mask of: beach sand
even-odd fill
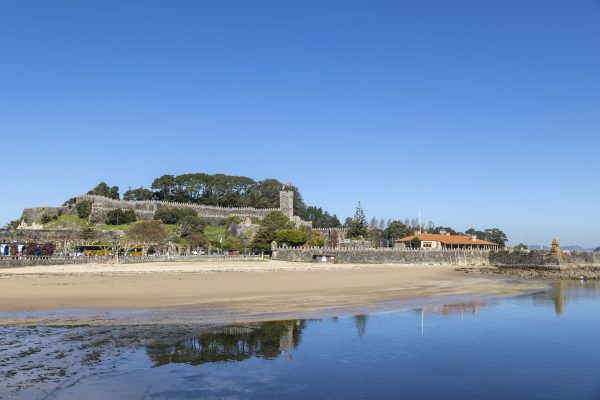
[[[540,288],[539,284],[533,282],[516,284],[494,277],[459,272],[452,266],[380,265],[293,263],[273,261],[239,262],[222,261],[218,262],[176,262],[111,265],[95,264],[29,267],[0,270],[0,311],[23,311],[86,308],[113,308],[125,309],[197,307],[215,309],[241,314],[300,313],[329,309],[366,306],[388,301],[437,296],[464,295],[484,296],[513,295]]]

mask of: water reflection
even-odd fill
[[[230,361],[240,361],[254,357],[273,359],[283,354],[288,353],[299,345],[302,332],[306,325],[304,320],[289,320],[287,321],[274,321],[232,326],[207,330],[195,336],[172,343],[158,343],[147,346],[147,354],[155,367],[171,363],[183,363],[193,365],[198,365],[206,363]]]
[[[598,298],[600,287],[600,282],[590,281],[555,281],[550,284],[551,288],[547,291],[539,292],[521,298],[521,300],[528,300],[535,304],[542,305],[553,305],[555,313],[559,318],[564,312],[565,305],[572,302],[587,298]]]
[[[593,282],[553,282],[550,290],[513,298],[459,300],[454,301],[429,298],[396,311],[317,320],[288,320],[232,325],[219,328],[184,325],[52,328],[0,327],[0,398],[42,398],[81,399],[92,393],[99,399],[126,398],[245,398],[256,399],[285,397],[289,400],[312,398],[418,398],[427,399],[450,398],[540,398],[597,398],[600,352],[596,338],[600,336],[600,284]],[[294,363],[286,363],[293,356]]]
[[[200,365],[206,363],[241,361],[252,358],[274,359],[282,355],[289,361],[292,357],[292,351],[299,346],[302,333],[306,326],[306,320],[283,320],[237,325],[208,329],[184,339],[176,339],[158,342],[146,346],[146,352],[154,367],[175,363],[183,363],[191,365]],[[565,303],[579,299],[598,296],[600,285],[594,282],[558,281],[552,283],[549,290],[530,294],[516,299],[517,302],[524,302],[553,307],[557,316],[563,315]],[[421,334],[425,333],[426,316],[440,315],[444,316],[461,315],[464,320],[465,314],[478,315],[487,307],[498,302],[498,300],[475,300],[471,301],[430,305],[414,309],[415,313],[420,314]],[[356,334],[360,338],[366,337],[369,318],[369,314],[359,314],[352,317]],[[332,321],[337,322],[338,318],[334,317]]]

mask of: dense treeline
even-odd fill
[[[248,177],[219,174],[193,173],[178,175],[164,175],[154,180],[149,189],[141,187],[136,189],[129,189],[123,195],[123,200],[158,200],[180,202],[188,202],[198,204],[231,207],[278,208],[280,204],[279,193],[284,183],[274,179],[268,179],[256,181]],[[312,221],[314,227],[336,227],[341,225],[339,219],[320,208],[306,205],[298,189],[293,186],[288,186],[294,193],[294,214],[308,221]],[[111,187],[102,181],[98,186],[88,193],[113,198],[118,198],[118,186]]]

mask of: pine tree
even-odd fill
[[[368,223],[363,209],[359,201],[354,215],[354,216],[350,222],[348,233],[349,237],[353,239],[358,239],[366,237],[368,233]]]
[[[375,228],[376,229],[378,225],[378,221],[376,217],[375,216],[371,219],[370,226],[371,228]]]
[[[93,223],[92,223],[88,221],[81,229],[80,234],[81,239],[82,239],[87,242],[93,241],[93,240],[96,236],[97,233],[94,227]]]
[[[434,225],[433,221],[430,220],[428,224],[427,225],[427,229],[429,233],[433,233],[434,229],[435,229],[435,225]]]

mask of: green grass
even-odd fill
[[[124,231],[128,229],[132,225],[127,224],[113,225],[109,225],[104,224],[100,225],[97,225],[96,227],[101,230],[105,230],[109,231],[116,230],[120,230]]]
[[[87,220],[79,218],[76,214],[65,214],[50,222],[44,225],[44,229],[71,229],[78,230],[86,224]],[[226,229],[222,226],[207,225],[205,228],[204,233],[207,239],[211,241],[218,241],[220,236],[226,234]],[[110,225],[104,224],[100,224],[95,226],[98,229],[106,231],[113,231],[117,230],[124,231],[128,229],[132,224]],[[168,235],[173,235],[176,231],[178,225],[170,225],[164,224],[163,227]]]
[[[218,241],[220,236],[226,234],[226,230],[224,226],[219,226],[207,225],[205,228],[204,233],[205,237],[210,241]]]
[[[55,220],[53,220],[44,225],[44,229],[60,230],[61,229],[78,229],[86,224],[86,220],[80,218],[75,214],[65,214],[60,216]]]

